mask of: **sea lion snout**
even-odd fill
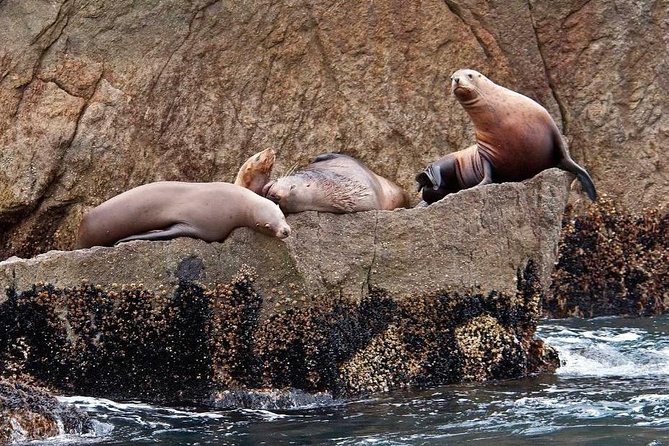
[[[272,188],[276,182],[277,181],[273,180],[265,184],[262,189],[262,196],[263,196],[269,199],[278,205],[278,201],[279,197],[273,192]]]
[[[276,237],[283,239],[283,238],[287,238],[291,233],[291,227],[286,224],[287,225],[283,225],[277,230]]]

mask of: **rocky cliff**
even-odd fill
[[[132,242],[113,247],[64,252],[54,251],[29,259],[13,258],[0,263],[0,285],[6,288],[6,296],[0,299],[0,371],[18,371],[62,391],[88,395],[173,402],[186,400],[223,407],[244,399],[236,391],[292,388],[343,396],[415,386],[519,377],[556,368],[557,354],[534,336],[540,305],[556,255],[562,211],[567,199],[570,175],[553,168],[526,182],[486,186],[460,192],[430,207],[340,215],[310,212],[288,216],[293,235],[283,241],[240,228],[221,244],[182,238],[167,242]]]
[[[251,154],[269,146],[278,150],[278,173],[323,151],[341,151],[357,156],[377,171],[411,190],[413,175],[440,155],[469,146],[474,138],[468,117],[447,92],[450,74],[459,67],[477,68],[499,83],[533,97],[546,106],[569,137],[573,156],[590,170],[601,192],[608,192],[625,207],[667,207],[667,161],[661,150],[669,140],[669,113],[666,92],[669,87],[669,23],[666,1],[514,1],[504,2],[437,0],[411,3],[389,0],[371,2],[293,1],[152,1],[4,0],[0,2],[0,200],[0,259],[16,254],[28,256],[54,248],[71,248],[75,229],[84,209],[138,184],[161,179],[198,180],[232,180],[237,168]]]

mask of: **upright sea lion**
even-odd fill
[[[399,186],[373,172],[361,162],[347,155],[335,153],[326,153],[317,156],[308,166],[288,176],[282,177],[267,184],[262,192],[266,197],[279,204],[285,213],[295,213],[310,210],[337,213],[347,213],[371,210],[390,210],[408,205],[408,195]]]
[[[471,118],[475,127],[476,145],[461,151],[452,153],[431,164],[416,178],[424,200],[430,203],[442,198],[448,193],[474,186],[497,182],[525,180],[548,168],[558,167],[576,175],[591,200],[596,201],[596,189],[588,173],[571,158],[566,145],[553,119],[544,107],[528,97],[496,84],[480,73],[469,69],[455,71],[451,78],[451,88],[452,92]]]
[[[275,151],[269,148],[250,156],[241,167],[233,184],[249,189],[258,194],[261,194],[263,187],[269,182],[275,161]]]
[[[268,235],[284,238],[290,235],[290,229],[279,207],[274,203],[245,188],[224,182],[202,183],[191,183],[167,181],[151,183],[134,188],[112,198],[93,209],[85,216],[79,228],[77,247],[106,246],[132,240],[164,240],[183,236],[201,239],[210,242],[224,240],[234,228],[245,226]]]

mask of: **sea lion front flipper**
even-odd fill
[[[481,157],[481,164],[483,168],[484,173],[484,177],[483,178],[476,186],[480,186],[489,184],[493,183],[492,174],[492,166],[490,162],[484,157]]]
[[[178,223],[161,230],[154,230],[126,237],[115,242],[115,245],[129,241],[140,240],[167,240],[179,237],[201,238],[191,226],[183,223]]]
[[[426,167],[424,172],[427,176],[431,184],[432,189],[438,189],[442,182],[441,167],[432,163]]]
[[[423,188],[427,187],[432,188],[431,180],[430,179],[428,175],[425,171],[424,171],[415,176],[415,180],[417,183],[417,192],[420,192]]]

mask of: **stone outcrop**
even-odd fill
[[[608,192],[628,208],[666,207],[669,188],[664,148],[669,140],[667,8],[664,2],[538,1],[479,2],[459,0],[349,2],[345,7],[330,1],[280,2],[163,1],[155,2],[55,0],[5,0],[0,2],[0,235],[0,258],[71,248],[83,210],[136,185],[160,179],[231,181],[244,159],[263,148],[277,149],[279,173],[324,151],[342,151],[360,158],[376,171],[412,191],[414,174],[440,155],[469,146],[473,140],[472,126],[463,110],[447,92],[450,73],[461,67],[478,68],[499,83],[543,102],[565,131],[575,159],[589,169],[601,192]]]
[[[616,315],[633,316],[646,316],[663,314],[669,307],[669,214],[650,209],[637,213],[630,213],[617,208],[610,200],[602,199],[598,205],[591,205],[579,216],[570,207],[565,213],[558,260],[552,278],[551,293],[547,293],[543,306],[544,314],[549,317],[591,317]]]
[[[516,377],[556,368],[557,359],[553,351],[534,338],[540,299],[546,290],[556,253],[562,212],[568,196],[570,175],[553,168],[526,182],[486,186],[460,192],[429,207],[341,215],[307,212],[287,217],[293,233],[285,242],[241,227],[221,244],[183,238],[167,242],[130,242],[116,247],[48,253],[29,259],[14,258],[0,263],[0,283],[8,288],[6,297],[0,300],[0,360],[4,369],[20,370],[40,381],[65,391],[111,397],[164,401],[215,401],[219,391],[226,401],[239,398],[234,389],[298,389],[312,393],[327,392],[337,397],[404,387]]]
[[[67,434],[84,434],[93,432],[93,426],[89,417],[83,412],[71,406],[59,402],[45,390],[10,380],[0,379],[0,445],[10,444],[35,440],[41,440],[58,435]]]

